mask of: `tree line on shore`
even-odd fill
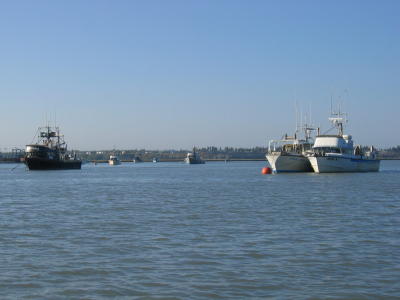
[[[378,155],[380,158],[387,159],[400,159],[400,145],[393,147],[391,147],[386,149],[382,149],[378,151]]]
[[[176,150],[157,150],[133,149],[131,150],[112,150],[90,151],[73,151],[80,158],[87,161],[97,161],[108,160],[111,155],[118,155],[121,160],[131,161],[135,160],[139,162],[142,161],[152,161],[154,157],[161,161],[166,160],[175,161],[183,160],[191,150],[184,149]],[[268,150],[266,147],[253,147],[249,148],[227,147],[222,148],[222,147],[209,146],[207,147],[196,148],[196,150],[204,160],[258,160],[265,159],[265,155]],[[379,158],[386,159],[400,159],[400,145],[384,149],[379,149],[378,154]],[[24,151],[19,150],[19,151],[14,150],[9,152],[0,152],[0,161],[17,161],[24,156]]]
[[[143,161],[152,161],[154,157],[161,161],[164,160],[183,160],[191,150],[184,149],[178,150],[156,150],[136,149],[134,150],[114,150],[92,151],[78,151],[76,152],[79,157],[85,160],[92,161],[96,161],[107,160],[110,155],[118,155],[120,159],[130,161],[130,160]],[[264,159],[267,149],[262,147],[244,148],[224,147],[226,148],[210,146],[211,147],[196,148],[197,151],[204,160],[223,160],[256,159]]]

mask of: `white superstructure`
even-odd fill
[[[376,157],[376,153],[373,147],[371,146],[368,151],[364,151],[360,145],[354,146],[352,136],[343,134],[343,126],[347,121],[342,113],[339,112],[329,119],[338,130],[338,134],[334,135],[317,135],[314,145],[312,148],[312,152],[308,153],[308,158],[314,171],[317,173],[340,172],[368,172],[379,171],[380,161]]]

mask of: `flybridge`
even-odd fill
[[[40,131],[40,137],[46,138],[55,137],[57,136],[57,133],[53,131],[54,132],[46,132],[42,131],[41,133]]]
[[[341,113],[340,106],[339,105],[339,109],[337,112],[331,111],[331,117],[328,118],[328,119],[333,125],[335,127],[338,129],[338,135],[342,136],[343,134],[343,132],[344,124],[347,123],[347,114],[342,112]]]
[[[53,127],[53,128],[49,126],[44,126],[46,127],[40,127],[38,128],[39,134],[38,136],[41,138],[46,138],[48,139],[54,137],[61,137],[59,133],[60,132],[59,127]]]
[[[64,136],[59,134],[61,133],[60,132],[59,127],[54,127],[47,126],[43,127],[39,127],[37,133],[37,137],[38,139],[37,144],[42,144],[52,148],[59,148],[61,151],[66,152],[67,148],[67,146],[64,140]]]

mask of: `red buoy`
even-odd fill
[[[268,167],[263,167],[261,172],[263,175],[270,174],[272,173],[272,169]]]

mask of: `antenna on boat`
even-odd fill
[[[295,118],[296,122],[295,127],[295,132],[298,132],[299,131],[301,127],[301,122],[299,125],[299,115],[298,117],[299,113],[298,105],[297,92],[295,88],[294,92],[295,108]]]
[[[35,139],[36,139],[38,135],[40,132],[40,126],[36,131],[35,135],[32,140],[30,144],[33,144]]]
[[[298,109],[297,100],[295,100],[295,121],[296,119],[295,131],[299,130],[298,129]]]
[[[300,129],[303,125],[303,113],[301,108],[300,111]]]
[[[337,128],[338,129],[338,133],[339,135],[343,135],[344,134],[343,129],[345,123],[347,123],[347,114],[342,112],[340,103],[339,101],[338,107],[338,111],[332,111],[331,115],[332,116],[328,119],[332,122],[333,126]]]

